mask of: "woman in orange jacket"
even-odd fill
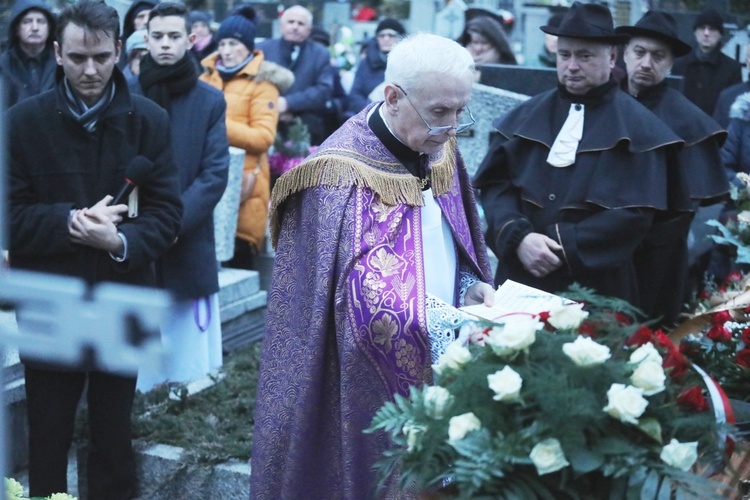
[[[226,121],[229,144],[245,151],[238,223],[234,258],[227,264],[231,267],[252,268],[254,255],[261,249],[266,229],[270,191],[270,174],[267,153],[275,138],[278,119],[277,103],[279,95],[291,86],[294,80],[292,72],[276,64],[264,60],[263,52],[254,48],[256,28],[254,23],[255,11],[245,5],[224,21],[215,36],[218,43],[218,51],[202,60],[202,64],[206,70],[201,79],[224,93],[227,105]]]

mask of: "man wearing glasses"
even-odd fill
[[[429,33],[403,39],[390,53],[385,74],[385,100],[371,104],[336,131],[309,159],[277,180],[271,203],[271,230],[277,253],[270,293],[255,418],[251,489],[254,498],[409,498],[397,489],[396,476],[379,492],[373,466],[388,443],[384,433],[363,435],[377,408],[397,394],[407,395],[410,387],[432,382],[431,364],[455,337],[456,323],[462,319],[454,306],[493,302],[490,271],[472,190],[454,135],[474,124],[469,108],[474,64],[469,52],[455,42]]]
[[[667,162],[670,145],[682,143],[662,121],[633,99],[621,92],[611,74],[616,58],[616,46],[627,40],[614,31],[611,13],[605,6],[575,2],[558,27],[544,26],[541,30],[558,37],[557,68],[559,87],[527,100],[495,124],[498,131],[475,179],[488,224],[487,241],[499,260],[495,281],[499,284],[509,279],[554,293],[562,291],[575,282],[608,296],[620,297],[636,304],[638,300],[633,253],[650,228],[655,212],[668,207]],[[689,199],[675,197],[669,208],[689,209]]]

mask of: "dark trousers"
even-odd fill
[[[29,480],[31,497],[45,497],[57,492],[67,492],[67,463],[74,430],[76,412],[78,404],[88,379],[87,397],[90,437],[87,464],[88,475],[87,479],[89,498],[113,500],[134,498],[136,489],[135,465],[131,436],[131,414],[137,378],[125,377],[99,372],[74,372],[43,370],[26,366],[25,373],[29,429]]]

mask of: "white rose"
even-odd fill
[[[680,443],[676,439],[672,439],[670,443],[663,447],[660,457],[662,461],[671,466],[685,471],[689,470],[696,461],[698,457],[697,447],[699,442]]]
[[[534,317],[524,317],[522,318],[514,319],[507,322],[502,326],[492,328],[489,333],[486,342],[493,350],[497,354],[502,356],[525,349],[534,343],[536,339],[536,332],[545,326]]]
[[[458,441],[464,438],[469,432],[481,429],[481,421],[471,412],[452,417],[449,422],[449,427],[448,431],[449,441]]]
[[[643,390],[640,388],[614,383],[607,392],[608,400],[608,404],[603,410],[621,421],[634,424],[638,423],[638,418],[643,414],[649,402],[643,396]]]
[[[523,381],[520,375],[509,366],[507,366],[502,370],[496,371],[495,373],[487,376],[488,384],[490,389],[495,392],[494,400],[499,401],[513,401],[518,400]]]
[[[549,324],[558,329],[562,329],[566,330],[578,328],[583,321],[588,317],[588,312],[582,310],[584,304],[578,303],[573,303],[569,304],[562,304],[548,311],[550,315],[548,320]]]
[[[459,341],[455,341],[448,345],[444,354],[438,359],[438,364],[432,365],[434,370],[439,376],[447,369],[451,369],[456,370],[460,368],[471,361],[471,352]]]
[[[738,212],[737,218],[739,222],[746,224],[750,224],[750,211],[743,211],[739,213]]]
[[[643,389],[643,394],[648,396],[659,393],[665,389],[666,376],[660,362],[650,361],[640,362],[630,378],[632,384],[636,387]]]
[[[402,432],[406,437],[407,443],[407,452],[411,452],[420,449],[421,445],[421,437],[426,429],[425,426],[417,424],[410,420],[403,425]]]
[[[663,360],[662,357],[650,341],[637,349],[632,353],[628,361],[633,364],[640,363],[646,361],[652,361],[657,363],[662,364]]]
[[[534,446],[529,456],[533,462],[537,470],[539,475],[551,473],[561,469],[569,465],[569,463],[566,459],[564,453],[558,440],[554,438],[550,438],[540,442]]]
[[[429,386],[424,389],[424,402],[425,410],[428,416],[437,420],[444,418],[445,414],[450,407],[454,398],[448,390],[442,387],[436,386]]]
[[[563,344],[562,350],[577,366],[588,366],[600,364],[604,362],[611,357],[610,349],[606,346],[600,344],[594,341],[590,337],[578,336],[574,342]]]

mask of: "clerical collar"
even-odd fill
[[[414,151],[398,139],[385,122],[381,114],[381,109],[384,103],[382,103],[372,109],[368,117],[368,125],[376,136],[394,157],[403,164],[407,171],[422,181],[422,191],[430,189],[430,172],[428,167],[429,161],[428,155]]]

